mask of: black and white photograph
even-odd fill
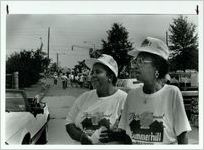
[[[136,149],[141,146],[150,148],[156,145],[166,145],[164,148],[180,145],[191,149],[202,146],[203,130],[202,121],[203,97],[201,81],[203,81],[203,71],[200,66],[203,61],[203,30],[203,9],[201,1],[195,1],[190,5],[180,1],[179,5],[185,7],[178,10],[176,1],[167,3],[158,1],[152,5],[147,3],[128,2],[122,10],[123,3],[117,1],[110,3],[106,1],[100,3],[84,1],[81,5],[77,2],[61,2],[57,5],[53,4],[42,6],[49,3],[33,2],[33,6],[27,1],[25,10],[21,10],[20,4],[4,1],[1,6],[4,12],[1,16],[1,30],[6,29],[1,35],[1,135],[1,144],[3,148],[23,148],[28,145],[32,148],[44,148],[48,149],[57,148],[83,148],[85,144],[89,149],[96,148],[109,148],[113,147],[122,148],[130,147]],[[131,11],[134,6],[139,10]],[[106,4],[110,4],[106,10]]]

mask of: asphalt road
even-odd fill
[[[68,112],[73,103],[78,96],[89,89],[84,88],[70,87],[66,88],[68,89],[62,89],[62,84],[59,80],[57,85],[54,85],[52,81],[49,81],[51,86],[45,97],[44,96],[43,101],[47,103],[48,105],[49,110],[51,119],[50,120],[48,123],[48,145],[59,145],[76,144],[75,142],[71,140],[67,133],[65,129],[65,119]],[[69,142],[72,141],[71,143]]]

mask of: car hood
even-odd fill
[[[20,130],[24,127],[25,129],[25,125],[33,118],[31,118],[32,114],[28,112],[6,112],[5,115],[6,115],[5,118],[5,123],[6,121],[5,128],[5,135],[6,141],[12,136],[14,135]]]

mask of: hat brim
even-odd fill
[[[91,70],[93,66],[95,63],[101,63],[105,65],[105,64],[97,59],[93,58],[92,58],[85,60],[85,64],[87,65],[87,68],[88,66]]]
[[[85,63],[87,66],[88,67],[92,70],[93,66],[95,63],[99,63],[105,65],[106,66],[111,70],[112,70],[116,77],[119,75],[115,72],[114,72],[112,68],[110,68],[110,66],[104,62],[94,58],[90,58],[90,59],[85,60]]]
[[[135,57],[137,57],[139,53],[144,52],[157,55],[161,57],[159,54],[153,51],[152,50],[152,49],[147,48],[143,48],[139,47],[141,48],[136,48],[133,50],[128,52],[128,55]]]

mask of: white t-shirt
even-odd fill
[[[82,82],[83,82],[83,78],[85,77],[81,76],[80,75],[79,81]]]
[[[180,91],[176,86],[168,85],[164,85],[164,87],[158,91],[152,94],[145,94],[143,91],[143,86],[140,87],[129,92],[127,98],[121,118],[120,122],[118,127],[122,129],[126,130],[127,134],[131,137],[133,144],[177,144],[177,136],[181,134],[182,132],[186,131],[190,131],[191,129],[184,107],[182,95]]]
[[[79,80],[79,76],[75,76],[75,80],[79,81],[77,80]]]
[[[56,75],[54,75],[54,78],[57,79],[59,77]]]
[[[70,73],[69,77],[72,81],[74,78],[75,77],[71,74]]]
[[[110,127],[114,127],[118,125],[118,120],[122,112],[127,95],[128,94],[123,91],[119,89],[113,94],[113,95],[105,97],[98,97],[95,89],[84,93],[76,100],[66,118],[66,124],[74,123],[79,128],[90,136],[98,129],[100,128],[99,122],[102,120],[108,123]]]
[[[62,75],[61,77],[62,81],[66,81],[68,79],[66,75]]]

